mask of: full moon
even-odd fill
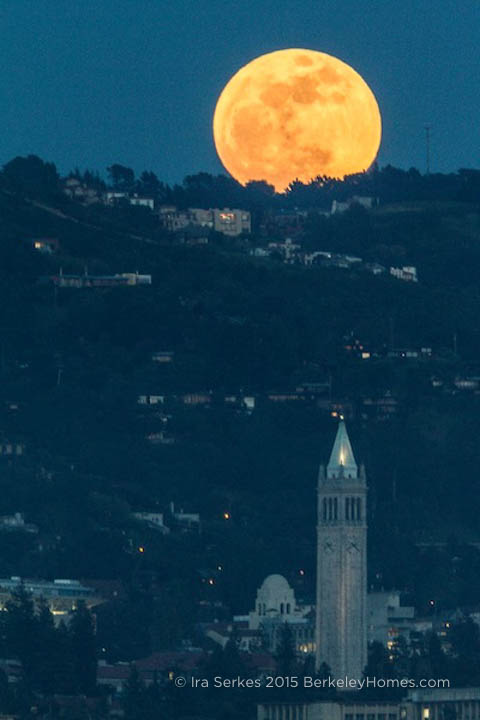
[[[277,192],[284,191],[295,178],[305,183],[320,175],[339,178],[368,169],[376,157],[381,139],[381,116],[375,96],[361,76],[351,67],[337,58],[324,53],[303,49],[285,49],[260,56],[241,68],[229,81],[219,97],[214,114],[213,129],[215,145],[222,164],[235,179],[243,184],[253,180],[264,180],[273,185]]]

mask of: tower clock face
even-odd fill
[[[350,540],[347,545],[347,552],[348,552],[352,554],[359,553],[360,551],[358,545],[355,541],[351,540]]]

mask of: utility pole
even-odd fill
[[[427,124],[424,127],[425,131],[426,153],[426,174],[430,176],[430,151],[431,129],[431,125]]]

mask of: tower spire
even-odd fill
[[[355,460],[345,423],[342,419],[339,423],[335,440],[327,468],[327,477],[337,477],[340,475],[347,477],[352,477],[356,478],[358,474],[358,467]]]

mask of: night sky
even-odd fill
[[[0,164],[17,155],[32,153],[55,162],[62,173],[76,166],[103,170],[113,162],[121,162],[136,170],[153,169],[163,181],[176,182],[191,172],[222,172],[212,139],[211,122],[216,100],[226,82],[240,67],[260,54],[288,47],[304,47],[333,54],[354,67],[363,76],[377,97],[383,120],[383,138],[378,162],[425,170],[425,123],[432,124],[432,172],[480,166],[479,134],[480,122],[479,0],[379,0],[68,0],[4,0],[0,7],[0,83],[1,109]]]

